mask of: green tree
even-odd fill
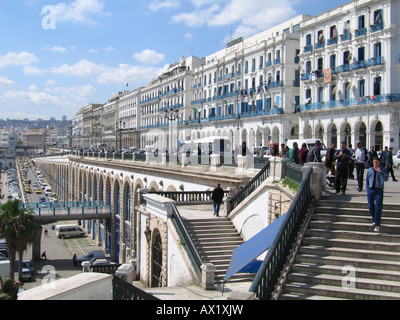
[[[14,274],[16,259],[16,254],[19,253],[19,278],[21,278],[22,272],[23,251],[27,249],[28,244],[33,242],[36,232],[40,227],[36,222],[31,212],[21,208],[19,200],[9,201],[0,207],[0,236],[6,240],[7,246],[9,251],[10,267],[10,278],[14,280]]]

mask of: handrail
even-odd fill
[[[267,300],[271,299],[272,294],[288,257],[294,242],[308,211],[309,206],[312,200],[311,193],[311,187],[310,182],[311,180],[312,168],[307,170],[307,171],[297,193],[275,238],[259,270],[249,291],[255,293],[260,300]]]
[[[179,235],[180,239],[184,241],[183,245],[184,251],[186,247],[187,253],[195,268],[199,279],[201,279],[201,273],[202,275],[201,267],[203,263],[202,259],[188,232],[178,211],[175,204],[172,204],[173,211],[171,219]]]
[[[176,201],[177,204],[183,204],[190,205],[188,204],[208,203],[212,203],[212,191],[151,191],[147,194],[156,194],[167,198]],[[226,196],[230,191],[224,191]]]
[[[269,160],[266,165],[264,167],[246,186],[235,196],[231,199],[229,200],[228,211],[228,216],[230,212],[231,212],[242,202],[252,193],[269,177],[270,164]]]
[[[113,300],[120,301],[125,301],[152,300],[161,300],[154,296],[138,288],[123,280],[119,278],[114,276],[112,281],[113,289]]]

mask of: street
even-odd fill
[[[58,239],[52,226],[67,224],[79,224],[76,222],[67,221],[69,222],[60,222],[49,225],[42,226],[41,252],[46,252],[47,260],[42,258],[41,261],[32,261],[36,271],[31,281],[23,283],[23,287],[27,290],[41,285],[47,283],[48,279],[57,280],[74,276],[82,272],[81,266],[74,267],[72,259],[75,253],[78,257],[82,256],[90,251],[102,249],[95,245],[95,241],[92,241],[89,236],[77,238]],[[31,181],[31,186],[33,193],[27,194],[29,203],[38,203],[40,197],[45,196],[44,194],[36,194],[32,187],[33,183],[37,183],[37,178],[32,168],[28,168],[27,179]],[[1,201],[1,205],[8,201],[9,192],[6,184],[7,176],[4,172],[1,176],[0,187],[5,197]],[[30,245],[24,253],[23,260],[32,260],[32,249]],[[44,231],[46,229],[49,231],[46,237]],[[16,272],[15,279],[18,279],[18,275]],[[16,264],[18,267],[18,255]]]

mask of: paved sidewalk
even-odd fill
[[[349,202],[357,202],[368,203],[366,191],[365,186],[365,180],[364,183],[364,190],[361,192],[357,192],[358,184],[356,179],[349,179],[348,181],[346,194],[342,195],[341,193],[336,195],[334,186],[327,186],[323,192],[322,200],[329,200]],[[389,177],[389,181],[385,183],[384,194],[384,204],[400,204],[400,196],[399,192],[400,190],[400,182],[393,182],[391,177]],[[400,178],[400,172],[397,168],[395,171],[395,176]],[[366,178],[366,171],[365,176]]]

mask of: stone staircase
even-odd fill
[[[196,247],[204,263],[210,263],[214,264],[216,268],[215,283],[222,283],[226,275],[232,256],[234,250],[244,243],[243,239],[229,219],[221,216],[220,218],[208,219],[184,220],[184,224]],[[239,274],[234,275],[229,281],[231,282],[238,281],[253,281],[254,277],[254,274]]]
[[[315,212],[312,218],[290,271],[280,299],[307,299],[312,300],[333,299],[349,299],[354,300],[375,299],[400,299],[400,205],[384,205],[382,220],[381,233],[375,233],[366,203],[360,203],[319,201]],[[348,266],[352,267],[355,272],[355,287],[350,286]]]

